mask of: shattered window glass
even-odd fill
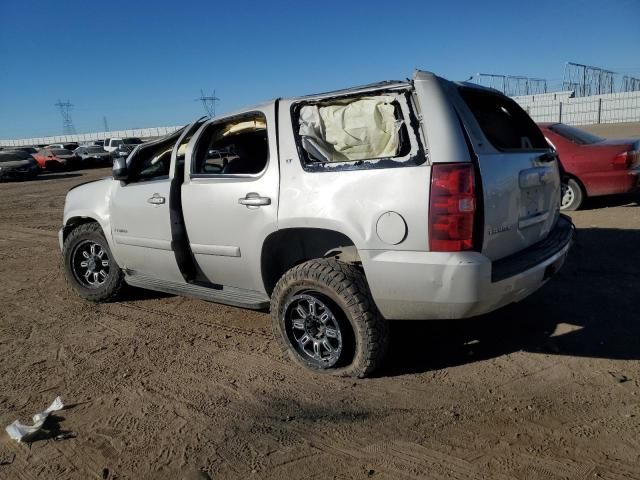
[[[390,95],[377,95],[301,106],[299,113],[299,133],[303,147],[313,162],[345,162],[396,157],[402,154],[403,146],[406,142],[406,128],[401,111],[395,97]]]

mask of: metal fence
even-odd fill
[[[559,122],[576,125],[606,123],[640,122],[640,91],[616,93],[574,98],[574,91],[562,91],[513,97],[529,114],[537,122]],[[170,134],[181,126],[170,126],[168,127],[159,127],[78,134],[7,140],[0,140],[0,146],[14,146],[48,144],[64,142],[88,142],[116,137],[155,137]]]
[[[556,98],[549,98],[549,94],[513,98],[529,113],[535,122],[559,122],[576,125],[607,123],[640,122],[640,91],[598,95],[574,98],[566,93],[572,94],[574,92],[556,92]]]
[[[90,142],[107,138],[142,137],[157,137],[169,134],[183,127],[181,126],[169,126],[165,127],[157,127],[138,129],[132,129],[103,132],[99,132],[80,134],[64,135],[41,137],[7,140],[0,140],[0,146],[12,146],[49,144],[71,142]]]

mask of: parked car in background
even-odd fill
[[[111,157],[112,161],[118,158],[126,158],[134,150],[137,145],[133,144],[126,144],[122,143],[117,146],[112,152],[108,153]]]
[[[383,362],[388,343],[388,320],[463,318],[482,314],[521,300],[536,291],[563,266],[574,232],[570,219],[559,213],[561,183],[556,156],[531,118],[515,101],[495,91],[472,84],[450,82],[427,72],[416,72],[412,80],[387,82],[316,95],[275,100],[214,119],[200,119],[166,137],[138,146],[126,159],[115,158],[112,177],[73,187],[67,194],[59,238],[66,278],[81,297],[96,302],[117,298],[124,284],[249,308],[271,310],[273,331],[280,346],[298,365],[340,376],[366,377]]]
[[[79,158],[71,151],[67,149],[46,147],[41,149],[35,154],[33,155],[40,168],[50,170],[69,169],[76,168],[79,164]]]
[[[540,123],[539,125],[548,142],[558,153],[563,171],[563,188],[561,206],[562,210],[577,210],[586,197],[627,193],[639,187],[640,161],[640,139],[605,139],[575,127],[560,123]]]
[[[0,152],[0,180],[15,179],[32,179],[38,174],[39,170],[37,161],[28,153],[22,150],[5,150]]]
[[[28,146],[20,146],[18,147],[12,147],[6,148],[7,150],[16,151],[22,151],[29,154],[30,155],[37,153],[38,149]]]
[[[131,145],[135,146],[144,142],[139,138],[135,137],[126,137],[124,138],[115,138],[105,139],[104,149],[109,152],[113,152],[120,145]]]
[[[79,144],[76,142],[70,142],[66,143],[56,143],[45,146],[44,148],[51,148],[66,149],[72,151],[79,147]]]
[[[105,151],[101,146],[93,145],[88,146],[81,146],[74,150],[74,154],[79,157],[82,166],[103,165],[111,165],[111,154]]]

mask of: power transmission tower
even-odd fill
[[[216,102],[221,100],[215,96],[215,89],[211,95],[205,95],[204,91],[201,88],[201,96],[195,100],[201,102],[206,114],[210,117],[215,117],[216,111]]]
[[[71,115],[71,111],[73,108],[73,106],[67,98],[67,102],[63,102],[59,99],[55,106],[58,107],[62,117],[63,125],[63,134],[68,135],[75,134],[75,130],[72,119]]]
[[[107,119],[107,117],[105,116],[103,116],[104,130],[106,132],[110,131],[109,130]]]

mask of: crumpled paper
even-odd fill
[[[42,412],[36,414],[32,417],[33,421],[33,425],[24,425],[18,420],[15,421],[5,428],[11,438],[20,442],[23,438],[34,434],[40,430],[50,413],[61,410],[65,407],[59,395],[47,409]]]

